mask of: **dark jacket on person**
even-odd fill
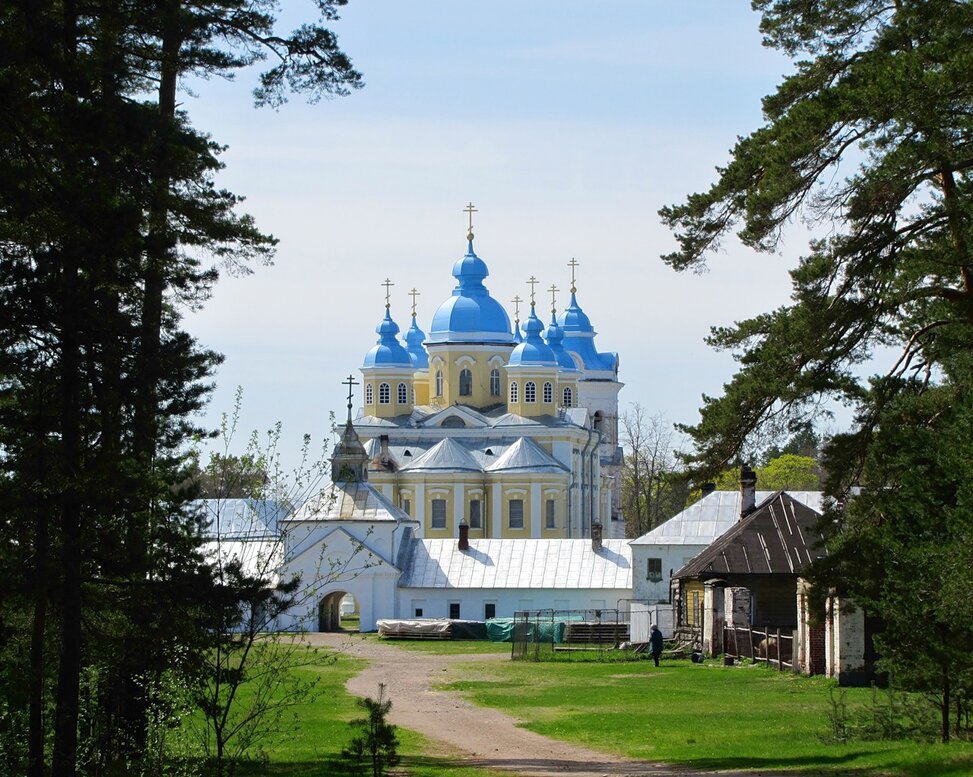
[[[651,653],[661,653],[663,650],[664,642],[664,638],[661,630],[656,629],[651,632],[649,643]]]

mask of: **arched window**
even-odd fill
[[[571,387],[565,387],[563,391],[563,401],[562,403],[565,408],[569,408],[573,406],[573,393]]]
[[[519,401],[518,392],[518,384],[515,380],[510,383],[510,402],[515,403]]]
[[[543,388],[543,403],[549,403],[553,402],[553,385],[549,382],[545,382]]]
[[[379,404],[390,404],[390,385],[384,382],[379,385],[378,395],[379,393]]]
[[[468,369],[464,368],[460,373],[459,378],[459,396],[472,396],[472,372]]]
[[[408,404],[408,388],[405,382],[398,384],[397,391],[397,400],[399,404]]]
[[[525,397],[524,401],[527,403],[532,403],[536,402],[536,384],[532,381],[526,381],[524,391]]]
[[[490,377],[490,394],[497,397],[501,396],[501,386],[500,373],[499,369],[495,368],[491,370]]]
[[[367,383],[365,389],[365,402],[367,406],[373,404],[373,386],[371,383]]]
[[[441,370],[437,370],[435,377],[435,397],[443,397],[443,374]]]

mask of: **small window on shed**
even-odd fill
[[[449,618],[455,620],[460,619],[461,615],[460,610],[460,602],[449,602]]]
[[[650,581],[657,582],[662,581],[662,562],[661,558],[647,558],[647,568],[646,579]]]
[[[496,616],[496,604],[492,602],[489,602],[484,605],[484,620],[495,618]]]

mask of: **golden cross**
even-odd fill
[[[515,305],[515,321],[519,322],[519,313],[520,303],[524,301],[517,295],[512,301]]]
[[[412,298],[412,316],[415,317],[416,313],[416,297],[422,295],[416,288],[412,288],[409,294]]]
[[[531,305],[533,306],[535,302],[535,288],[539,281],[532,275],[527,282],[531,287]]]
[[[356,381],[355,381],[352,375],[349,375],[346,381],[341,382],[344,385],[348,385],[348,419],[351,420],[351,416],[353,393],[353,387],[360,384]]]
[[[464,208],[464,212],[468,213],[469,220],[467,240],[473,240],[474,238],[472,223],[473,213],[479,212],[474,206],[472,202],[471,202]]]
[[[567,263],[570,268],[571,266],[571,292],[572,294],[576,292],[576,287],[575,270],[580,264],[574,257]]]
[[[385,286],[386,292],[386,309],[390,308],[390,290],[391,286],[396,285],[387,278],[381,285]]]
[[[552,314],[556,314],[556,293],[560,290],[553,284],[548,290],[552,295]]]

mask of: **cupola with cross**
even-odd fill
[[[538,282],[532,275],[527,283],[531,286],[530,299],[530,314],[524,326],[524,340],[512,350],[507,366],[508,384],[508,409],[510,413],[525,417],[530,417],[555,414],[557,405],[555,395],[557,383],[558,365],[555,353],[543,339],[544,326],[536,314],[535,288]],[[552,296],[557,289],[552,286]]]
[[[400,330],[390,315],[391,287],[395,284],[387,278],[383,283],[386,293],[385,316],[376,328],[379,338],[375,345],[367,352],[361,369],[364,386],[364,415],[380,418],[389,418],[410,413],[414,405],[414,393],[415,366],[413,357],[397,338]]]
[[[426,344],[429,360],[429,404],[440,407],[461,404],[478,409],[484,409],[503,404],[505,381],[504,366],[515,344],[508,315],[501,304],[491,296],[483,282],[489,273],[486,263],[475,254],[472,218],[477,209],[470,203],[465,210],[469,217],[467,253],[454,264],[452,274],[458,282],[451,296],[439,306],[433,318]]]

